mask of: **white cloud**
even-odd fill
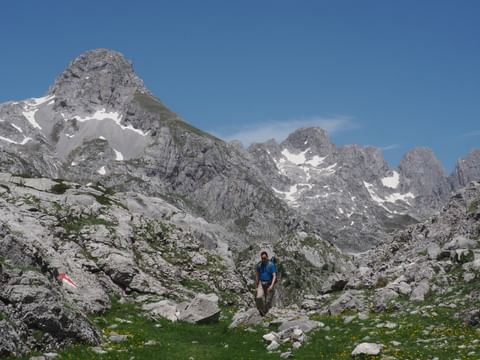
[[[478,131],[473,131],[463,134],[463,137],[473,137],[480,136],[480,130],[476,130]]]
[[[400,148],[400,145],[396,144],[393,144],[389,145],[381,147],[381,148],[383,151],[387,151],[396,149]]]
[[[245,125],[240,127],[223,130],[211,131],[214,135],[227,141],[239,140],[245,147],[253,143],[264,142],[272,138],[279,142],[283,141],[287,136],[298,128],[311,127],[319,127],[327,131],[329,135],[339,131],[355,129],[359,126],[349,117],[340,116],[331,118],[316,117],[293,119],[285,121],[271,121]]]

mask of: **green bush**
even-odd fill
[[[50,191],[53,193],[58,194],[63,194],[67,191],[66,190],[70,189],[70,186],[62,182],[59,182],[51,187]]]

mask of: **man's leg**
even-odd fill
[[[258,310],[262,316],[265,315],[265,296],[263,288],[261,282],[260,282],[256,290],[256,299],[255,297],[256,306]]]
[[[272,306],[273,298],[274,294],[274,290],[273,289],[270,291],[266,290],[265,293],[266,297],[265,302],[265,313],[267,313],[270,309]]]

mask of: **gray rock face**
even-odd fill
[[[478,150],[474,150],[464,158],[460,159],[457,163],[453,172],[450,177],[450,181],[454,190],[459,190],[468,185],[471,181],[480,181],[480,149],[476,149]]]
[[[4,326],[6,343],[3,350],[3,354],[21,353],[33,344],[40,347],[54,348],[80,342],[97,345],[100,341],[100,333],[89,322],[84,315],[75,310],[70,310],[61,293],[57,290],[52,292],[51,283],[47,277],[34,271],[21,271],[6,268],[2,271],[0,282],[7,285],[2,285],[0,292],[0,300],[6,304],[18,304],[19,306],[14,308],[6,307],[4,311],[14,326],[9,328]],[[42,334],[42,338],[29,338],[26,333],[28,329],[36,330],[38,334]],[[19,339],[21,334],[22,341]]]
[[[168,300],[162,297],[172,294],[188,303],[195,295],[195,285],[210,289],[219,294],[222,302],[225,296],[239,304],[245,304],[250,297],[242,277],[237,274],[233,265],[233,255],[226,244],[231,234],[223,228],[187,214],[158,198],[148,198],[138,194],[112,193],[98,186],[88,187],[73,183],[50,181],[46,179],[25,179],[0,173],[0,214],[2,221],[0,228],[0,328],[5,331],[0,342],[1,355],[22,354],[34,348],[48,350],[76,343],[98,344],[101,340],[100,334],[86,318],[86,313],[102,313],[110,307],[111,295],[126,299],[131,291],[142,295],[144,310],[154,316],[177,317],[177,309],[170,311]],[[218,303],[209,297],[195,300],[187,310],[184,318],[201,321],[202,311],[206,311],[208,301]],[[208,260],[208,270],[203,262],[192,262],[194,255]],[[204,237],[210,238],[208,249],[202,245]]]
[[[480,203],[480,183],[472,182],[465,188],[453,195],[440,213],[423,223],[411,226],[405,230],[395,233],[392,240],[381,245],[373,250],[360,255],[356,258],[359,271],[353,273],[347,285],[355,289],[376,288],[375,293],[362,301],[355,301],[350,289],[341,294],[335,299],[322,306],[320,304],[326,300],[312,298],[308,308],[314,308],[316,312],[338,314],[344,310],[361,308],[358,304],[372,304],[369,309],[381,311],[388,309],[401,309],[404,305],[396,299],[401,295],[408,297],[410,306],[418,305],[430,295],[434,297],[443,293],[453,286],[470,282],[478,278],[479,261],[478,240],[480,233],[478,207]],[[365,295],[361,290],[357,290],[358,299]]]
[[[323,238],[335,244],[345,251],[361,252],[383,241],[393,229],[401,229],[436,213],[449,198],[452,187],[440,164],[430,149],[424,148],[417,148],[410,151],[405,155],[398,169],[390,169],[378,148],[350,145],[338,148],[331,143],[323,130],[314,128],[296,130],[281,145],[272,140],[262,144],[253,144],[249,149],[252,159],[276,194],[317,228]],[[476,166],[480,153],[473,152],[467,161],[463,161],[464,167],[469,167],[468,173],[470,178],[474,178]],[[465,180],[456,182],[465,184]]]
[[[109,108],[117,109],[125,105],[127,99],[133,98],[136,92],[147,92],[142,81],[134,73],[132,64],[125,59],[120,53],[106,49],[98,49],[87,51],[71,62],[64,72],[57,78],[49,90],[48,94],[56,97],[54,110],[59,109],[62,111],[70,106],[74,106],[80,108],[87,108],[93,105],[106,106]]]
[[[323,130],[316,128],[295,130],[281,145],[272,140],[264,144],[254,144],[249,149],[252,158],[267,183],[269,183],[277,196],[285,201],[318,229],[323,238],[348,251],[362,251],[383,240],[390,228],[397,228],[417,221],[411,217],[415,195],[408,191],[400,191],[400,176],[398,172],[390,170],[379,149],[354,145],[348,145],[338,149],[332,144]]]
[[[440,208],[448,199],[451,192],[451,188],[447,178],[441,165],[436,158],[431,149],[427,148],[416,148],[406,153],[402,160],[399,167],[399,171],[401,175],[401,188],[412,192],[417,195],[416,200],[416,205],[421,207],[422,210],[429,214]]]

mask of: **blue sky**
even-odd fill
[[[354,143],[381,147],[388,162],[396,167],[404,153],[415,146],[430,146],[450,173],[455,161],[480,145],[480,8],[480,1],[406,0],[357,0],[303,1],[299,0],[185,1],[90,1],[72,2],[52,0],[2,0],[0,16],[0,41],[2,48],[0,59],[0,102],[43,95],[55,78],[71,60],[86,50],[100,47],[111,48],[121,52],[134,63],[135,69],[150,90],[187,121],[198,127],[227,139],[240,138],[246,143],[274,137],[280,140],[296,127],[316,125],[326,127],[336,145]]]

